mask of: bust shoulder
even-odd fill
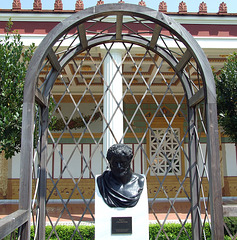
[[[137,181],[138,181],[139,186],[142,187],[144,186],[145,178],[145,176],[141,174],[133,173],[133,175],[136,180]]]

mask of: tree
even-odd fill
[[[228,135],[235,144],[237,144],[237,53],[232,53],[228,58],[220,72],[220,75],[215,75],[217,95],[218,120],[224,131],[224,133]]]
[[[23,43],[21,40],[21,36],[16,32],[10,32],[13,24],[10,19],[6,27],[6,34],[3,40],[0,40],[0,153],[4,150],[6,159],[10,158],[20,151],[21,135],[22,116],[23,94],[24,82],[25,76],[29,62],[33,54],[35,48],[34,44],[27,48],[23,47]]]

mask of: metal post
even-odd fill
[[[200,240],[201,238],[201,224],[198,209],[200,209],[200,196],[199,189],[200,189],[199,185],[200,185],[198,176],[197,167],[197,142],[195,128],[196,123],[195,114],[195,107],[193,108],[189,108],[189,153],[190,181],[191,205],[192,209],[191,213],[192,229],[192,239],[196,240]]]
[[[206,106],[207,115],[208,145],[208,164],[209,170],[210,184],[209,188],[211,204],[210,205],[211,209],[212,235],[212,239],[219,240],[224,239],[224,228],[223,217],[222,194],[221,180],[220,167],[219,149],[218,134],[217,111],[216,103],[207,103]]]
[[[47,176],[46,171],[47,151],[47,142],[48,137],[47,133],[48,127],[48,107],[41,107],[41,131],[40,152],[40,165],[39,192],[38,196],[39,204],[39,229],[37,239],[40,240],[44,240],[45,238],[45,211],[46,191],[46,184]]]
[[[32,170],[33,148],[33,137],[34,115],[34,105],[33,101],[31,102],[24,102],[23,107],[22,131],[21,148],[21,156],[20,175],[20,179],[19,202],[19,210],[28,210],[28,221],[22,226],[21,239],[28,240],[30,239],[30,220],[32,192]]]

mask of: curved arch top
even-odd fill
[[[44,59],[48,56],[49,59],[55,58],[52,48],[61,37],[72,29],[76,27],[78,28],[80,43],[76,48],[72,49],[70,53],[68,53],[67,58],[60,59],[52,64],[54,69],[51,73],[56,78],[65,63],[76,54],[92,46],[105,42],[114,41],[133,42],[148,48],[157,53],[170,62],[173,68],[182,80],[189,100],[193,94],[187,87],[189,85],[185,82],[183,74],[185,64],[193,57],[197,63],[203,83],[204,89],[204,95],[208,96],[206,101],[214,103],[216,99],[214,78],[208,61],[204,53],[196,41],[188,31],[168,16],[162,13],[143,6],[130,4],[121,4],[105,4],[89,8],[74,14],[57,25],[43,40],[36,50],[29,67],[26,77],[26,84],[24,96],[24,101],[30,102],[34,101],[34,93],[37,80]],[[109,37],[105,38],[102,37],[89,39],[86,35],[85,22],[101,17],[109,17],[111,16],[116,18],[116,32]],[[155,25],[153,33],[150,40],[145,41],[135,37],[135,34],[129,35],[122,33],[123,21],[127,16],[131,16],[135,18],[139,18]],[[185,46],[186,50],[182,57],[179,61],[172,56],[167,57],[168,52],[157,45],[158,38],[162,28],[163,28],[169,31]],[[50,85],[52,87],[54,80],[51,79]]]

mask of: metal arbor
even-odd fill
[[[93,181],[95,173],[93,169],[93,155],[100,154],[104,163],[105,159],[102,147],[105,131],[109,131],[115,142],[126,141],[125,136],[129,135],[135,143],[135,155],[141,151],[145,159],[144,173],[151,178],[157,187],[149,202],[150,210],[161,227],[159,233],[169,238],[164,229],[163,224],[159,219],[154,207],[162,192],[170,206],[167,212],[167,218],[172,210],[182,226],[179,235],[185,234],[189,239],[206,239],[203,226],[208,221],[211,225],[212,239],[223,239],[223,220],[220,175],[216,104],[215,85],[211,69],[204,53],[192,36],[180,25],[164,14],[142,6],[126,4],[107,4],[86,9],[76,13],[56,26],[45,38],[36,50],[29,67],[26,78],[24,94],[21,163],[20,198],[19,210],[29,210],[32,205],[32,214],[22,229],[22,239],[29,239],[30,218],[33,218],[37,239],[44,239],[46,217],[52,226],[52,232],[59,238],[55,229],[65,211],[75,228],[73,235],[80,234],[79,227],[86,212],[94,219],[94,215],[91,206],[94,195],[93,191],[89,197],[84,195],[80,185],[87,171]],[[111,124],[111,119],[105,118],[105,93],[110,94],[115,104],[111,117],[112,119],[117,111],[121,113],[124,124],[121,138],[117,139]],[[67,207],[76,191],[79,195],[85,207],[80,219],[76,221]],[[47,206],[54,192],[58,194],[62,209],[56,221],[51,219]],[[65,200],[58,189],[59,184],[66,171],[74,187]],[[190,207],[185,220],[181,219],[176,209],[176,203],[182,191]],[[58,154],[63,166],[59,174],[55,179],[50,172],[48,164],[54,153]],[[160,152],[168,134],[172,134],[177,143],[176,147],[171,158],[166,154]],[[66,132],[74,144],[70,154],[66,157],[60,149],[59,144]],[[170,173],[179,186],[172,198],[163,186]],[[82,160],[82,166],[77,177],[72,173],[70,162],[75,152]],[[110,83],[105,77],[103,66],[108,56],[115,67]],[[55,136],[49,126],[55,120],[49,112],[60,116],[63,127]],[[63,115],[60,104],[66,97],[74,107],[68,119]],[[153,126],[157,116],[161,117],[165,127],[159,142],[156,137],[157,133]],[[172,168],[178,151],[181,151],[184,164],[181,175]],[[86,135],[94,145],[89,157],[81,150],[81,144]],[[167,166],[160,176],[154,167],[160,153],[164,158]],[[71,128],[70,123],[76,113],[82,121],[79,136]],[[117,80],[116,75],[119,75],[123,88],[121,97],[116,99],[112,86]],[[97,114],[103,120],[104,126],[99,134],[95,134],[92,125]],[[173,122],[181,115],[185,126],[182,134],[178,136]],[[147,138],[149,134],[156,140],[156,147],[153,155],[148,154]],[[85,117],[81,105],[89,100],[93,107],[92,115]],[[83,68],[88,60],[93,67],[93,75],[89,78]],[[164,103],[168,97],[174,109],[168,117]],[[186,231],[185,224],[191,216],[193,236]],[[134,70],[132,75],[126,75],[125,70],[128,59]],[[148,58],[150,59],[151,74],[148,76],[143,72]],[[118,63],[112,52],[115,47],[122,53]],[[142,131],[135,127],[138,114],[144,127]],[[72,69],[72,76],[64,77],[63,73],[67,67]],[[129,116],[125,101],[135,107]],[[171,69],[171,77],[167,78],[163,73],[167,68]],[[105,56],[98,57],[98,46]],[[33,203],[31,199],[32,187],[32,174],[33,176]],[[48,149],[48,141],[54,144]],[[141,56],[139,61],[135,56]],[[153,110],[147,111],[153,105]],[[51,106],[50,99],[54,102]],[[46,184],[51,183],[51,188]]]

